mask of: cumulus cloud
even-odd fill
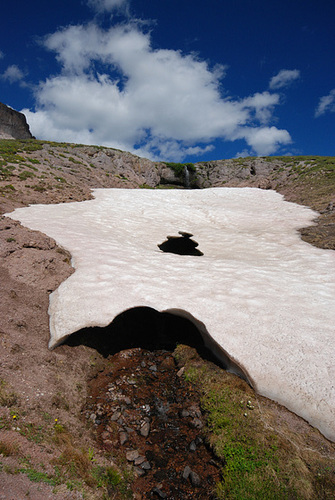
[[[271,78],[269,85],[269,89],[276,90],[285,87],[300,77],[300,71],[296,69],[294,70],[288,70],[284,69],[278,72],[278,74]]]
[[[273,126],[269,127],[251,128],[243,130],[242,136],[251,147],[255,150],[258,155],[265,156],[272,154],[277,150],[280,144],[289,144],[291,140],[290,134],[285,130],[280,130]]]
[[[335,112],[335,89],[332,89],[328,95],[321,97],[318,105],[315,111],[315,117],[318,117],[322,115],[327,112]]]
[[[94,21],[87,25],[69,26],[46,37],[43,43],[47,49],[54,52],[61,68],[60,73],[41,82],[36,89],[36,111],[24,110],[34,135],[43,138],[104,145],[128,150],[153,159],[180,160],[187,155],[199,155],[213,149],[212,142],[218,138],[230,141],[243,138],[258,154],[269,154],[291,140],[288,131],[268,126],[273,114],[274,107],[279,104],[279,94],[261,91],[243,99],[234,99],[222,96],[220,88],[226,67],[222,66],[209,67],[208,63],[191,54],[187,54],[174,50],[152,48],[150,34],[143,29],[143,24],[133,21],[102,29]]]
[[[9,83],[20,82],[24,81],[23,80],[25,75],[24,74],[17,65],[10,65],[1,76],[1,79],[9,81]]]

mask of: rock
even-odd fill
[[[258,183],[258,188],[263,189],[267,189],[265,190],[272,189],[272,185],[271,181],[267,178],[262,178],[264,179],[260,179],[260,181]]]
[[[191,484],[196,487],[199,487],[201,483],[201,480],[198,474],[195,472],[191,470],[189,475],[190,481],[191,479]]]
[[[184,480],[188,479],[189,476],[191,472],[191,470],[189,466],[185,466],[182,476]]]
[[[188,466],[187,465],[184,469],[183,473],[182,475],[183,479],[187,480],[189,478],[193,486],[200,486],[201,482],[199,475],[195,472]]]
[[[191,423],[191,424],[194,428],[198,428],[199,429],[203,427],[203,422],[198,418],[194,418]]]
[[[192,452],[196,451],[197,447],[195,441],[192,441],[190,444],[189,448],[191,452]]]
[[[134,460],[134,465],[137,466],[143,464],[144,461],[145,463],[146,459],[144,456],[140,456],[138,457]]]
[[[144,422],[141,426],[140,430],[140,434],[144,437],[148,437],[148,436],[150,432],[150,423],[148,422]]]
[[[135,461],[135,459],[139,457],[140,454],[139,454],[138,450],[128,450],[126,453],[126,459],[131,462],[134,461]]]
[[[115,411],[111,417],[111,421],[117,421],[119,420],[121,416],[121,412],[120,411],[116,411],[116,413]]]
[[[128,440],[128,436],[127,432],[123,431],[122,430],[119,434],[119,438],[121,446],[125,444]]]
[[[165,499],[166,497],[167,499],[167,494],[163,492],[160,488],[154,487],[152,490],[152,494],[157,496],[157,497]]]
[[[144,475],[145,474],[145,470],[142,469],[142,468],[135,466],[133,469],[136,474],[140,477]]]
[[[146,470],[150,470],[151,468],[151,466],[149,462],[147,461],[143,462],[141,465],[142,469]]]
[[[32,139],[34,138],[30,132],[29,127],[27,123],[25,115],[11,108],[0,102],[0,139]]]

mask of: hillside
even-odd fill
[[[32,140],[22,141],[0,140],[0,190],[3,195],[0,200],[2,213],[8,211],[12,201],[12,207],[35,203],[55,203],[73,201],[79,201],[90,198],[90,188],[155,188],[184,187],[185,181],[184,170],[180,164],[152,162],[129,153],[102,147],[44,142]],[[245,186],[273,189],[284,195],[286,200],[308,206],[321,213],[317,225],[302,231],[303,238],[314,245],[324,248],[335,249],[335,188],[335,157],[269,157],[267,158],[244,158],[232,160],[222,160],[192,165],[190,172],[190,186],[193,188]]]
[[[0,346],[0,498],[25,498],[27,494],[36,500],[47,498],[148,498],[138,486],[136,476],[127,466],[123,447],[108,448],[97,422],[103,405],[93,400],[102,383],[99,373],[108,378],[112,362],[117,364],[116,358],[105,358],[95,349],[86,345],[63,345],[52,351],[47,350],[48,333],[48,296],[72,271],[69,255],[50,238],[24,228],[9,218],[0,217],[1,291]],[[205,425],[204,434],[214,450],[222,481],[211,498],[301,498],[308,499],[333,498],[335,490],[335,446],[304,421],[277,404],[259,396],[243,381],[197,355],[193,349],[179,346],[174,354],[178,369],[183,368],[185,380],[198,395]],[[108,148],[37,141],[0,140],[0,210],[2,215],[27,204],[82,201],[91,197],[90,188],[125,188],[154,189],[183,188],[186,182],[184,165],[149,161],[128,153]],[[335,159],[320,157],[272,157],[214,161],[187,166],[191,188],[223,186],[249,186],[277,190],[289,201],[306,205],[321,213],[315,225],[301,230],[302,238],[319,247],[335,250]],[[207,494],[201,495],[199,486],[192,484],[193,495],[186,498],[209,498],[214,485],[207,485]],[[154,498],[164,498],[158,478],[150,487]],[[128,489],[133,479],[133,493]]]

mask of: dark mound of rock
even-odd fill
[[[14,110],[11,108],[0,102],[0,139],[32,139],[34,138],[31,133],[24,114]]]

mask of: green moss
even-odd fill
[[[165,165],[173,170],[176,176],[180,178],[184,178],[185,174],[185,168],[186,166],[190,173],[191,172],[195,173],[196,169],[193,163],[184,163],[186,164],[180,163],[166,162]]]

